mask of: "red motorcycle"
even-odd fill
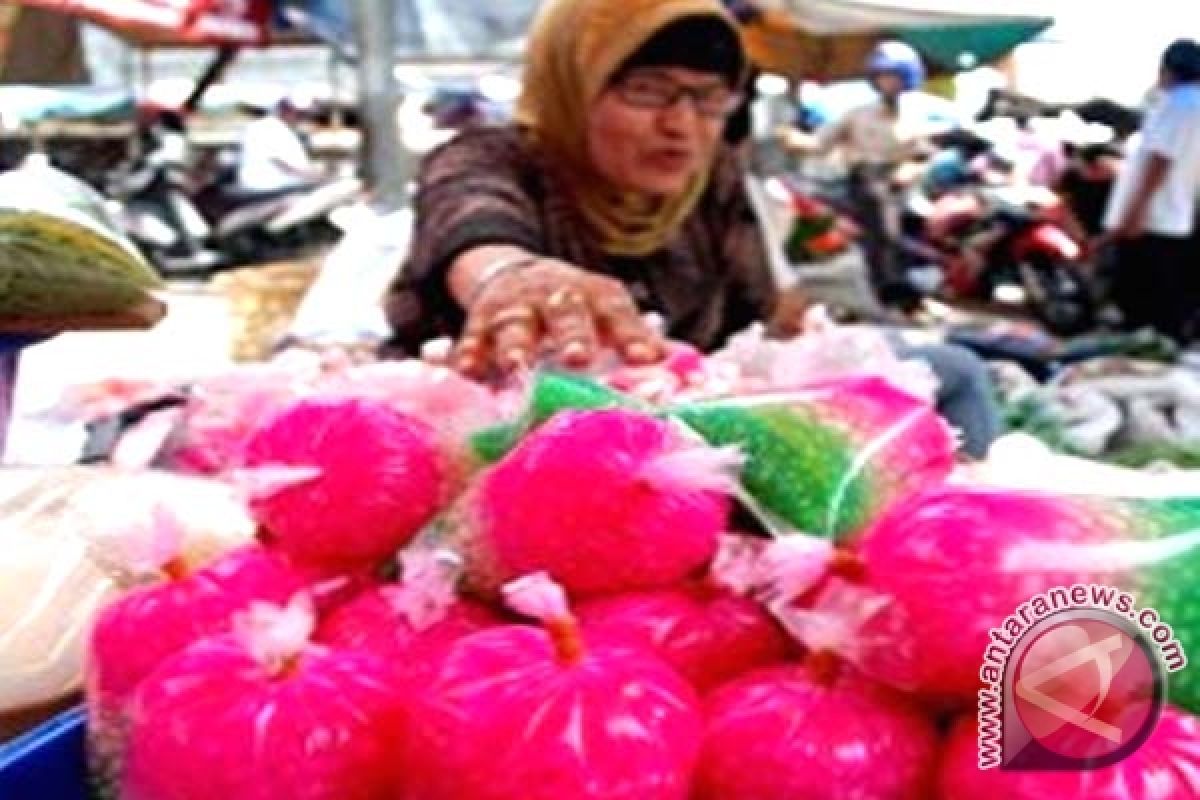
[[[942,291],[952,297],[1022,303],[1054,333],[1069,335],[1092,328],[1096,306],[1083,271],[1084,247],[1069,235],[1063,220],[1066,209],[1053,193],[1037,187],[1003,187],[973,186],[947,193],[928,204],[918,216],[924,244],[939,255],[944,277]]]

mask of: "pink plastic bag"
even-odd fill
[[[710,575],[669,588],[594,599],[578,605],[577,615],[587,635],[616,640],[626,638],[657,653],[702,693],[755,668],[782,662],[789,652],[789,640],[766,609],[749,594],[754,585],[745,585],[742,575],[730,574],[746,568],[727,553],[741,549],[741,537],[727,537]],[[752,551],[742,557],[756,560]]]
[[[230,634],[202,640],[167,661],[141,685],[135,699],[121,797],[125,800],[374,800],[390,797],[395,783],[394,754],[401,727],[400,700],[387,679],[387,666],[367,653],[326,648],[307,643],[315,621],[311,608],[296,602],[285,610],[259,605],[238,616]]]
[[[572,594],[593,595],[668,586],[707,566],[715,553],[719,535],[726,530],[733,488],[741,458],[735,448],[713,448],[687,437],[671,423],[629,410],[564,412],[540,428],[479,480],[475,493],[466,500],[464,548],[472,585],[489,588],[532,571],[546,570]]]
[[[398,800],[557,800],[591,798],[610,800],[683,800],[687,797],[702,724],[694,692],[670,668],[645,652],[595,639],[584,640],[568,611],[563,591],[543,576],[533,576],[509,587],[512,607],[541,620],[543,627],[505,626],[469,636],[454,643],[434,678],[409,702],[410,726],[402,760],[402,780]]]
[[[901,696],[849,672],[830,676],[814,666],[796,665],[757,671],[716,691],[708,700],[706,734],[692,800],[838,800],[851,796],[859,800],[928,800],[937,756],[937,736],[933,725],[916,707]]]
[[[990,631],[997,627],[1018,638],[1060,602],[1051,593],[1060,591],[1065,605],[1068,590],[1077,585],[1111,587],[1108,601],[1086,590],[1085,597],[1093,606],[1116,605],[1117,589],[1127,591],[1131,608],[1152,608],[1170,625],[1185,654],[1200,642],[1200,627],[1195,620],[1195,576],[1200,557],[1200,498],[1130,499],[949,486],[931,488],[894,509],[863,536],[856,549],[863,566],[863,588],[885,600],[878,616],[862,629],[863,670],[902,689],[966,704],[975,702],[986,652],[996,644]],[[1171,676],[1171,702],[1190,710],[1200,707],[1200,672],[1189,667]]]
[[[708,697],[706,737],[692,800],[790,800],[804,798],[837,800],[851,795],[862,800],[927,800],[932,789],[937,753],[937,736],[932,722],[911,699],[864,677],[858,669],[860,630],[878,611],[877,601],[859,592],[838,574],[848,567],[821,542],[795,537],[775,543],[758,556],[758,578],[772,611],[806,653],[803,663],[755,671],[717,690]]]
[[[311,578],[288,563],[282,556],[252,545],[241,550],[192,575],[164,550],[149,554],[147,562],[158,561],[173,578],[165,583],[132,592],[99,612],[90,637],[87,677],[89,758],[98,783],[111,783],[119,773],[124,754],[130,699],[142,681],[171,656],[204,637],[229,630],[233,615],[256,601],[284,603],[312,582]]]
[[[954,728],[946,744],[939,779],[938,800],[1043,800],[1047,798],[1110,798],[1114,800],[1192,800],[1200,795],[1200,719],[1168,707],[1148,740],[1125,760],[1106,768],[1077,771],[1010,771],[1001,769],[981,770],[979,766],[977,719],[964,717]]]
[[[498,624],[497,615],[486,607],[457,596],[456,585],[460,572],[458,556],[445,551],[416,551],[402,555],[402,578],[400,583],[382,586],[361,595],[332,613],[319,624],[316,640],[341,650],[358,650],[377,656],[391,667],[398,684],[422,683],[435,671],[438,659],[451,644],[465,636]]]
[[[375,400],[314,398],[297,402],[255,431],[244,447],[242,480],[252,480],[258,475],[283,475],[283,481],[268,480],[266,486],[251,486],[250,507],[268,539],[301,563],[337,571],[371,566],[385,561],[417,535],[450,498],[443,461],[437,450],[432,427]]]

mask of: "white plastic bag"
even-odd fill
[[[49,704],[80,688],[86,637],[91,618],[101,606],[143,578],[125,565],[130,543],[148,538],[165,513],[183,527],[185,560],[194,565],[203,563],[253,538],[254,525],[231,487],[216,482],[155,472],[130,473],[82,467],[0,470],[0,721],[21,711]]]

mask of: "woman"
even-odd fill
[[[643,320],[642,311],[657,311],[666,321],[666,335],[709,351],[754,321],[771,320],[776,330],[790,330],[803,304],[776,291],[757,220],[746,197],[740,167],[721,143],[727,118],[738,106],[746,64],[736,24],[716,0],[548,0],[531,31],[517,126],[468,131],[427,157],[419,181],[412,257],[388,294],[387,309],[398,349],[414,354],[423,342],[439,336],[455,337],[454,365],[477,378],[518,369],[546,355],[569,367],[585,367],[605,345],[629,363],[652,363],[664,354],[664,340]]]

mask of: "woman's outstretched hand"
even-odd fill
[[[473,377],[483,377],[495,370],[507,373],[529,367],[547,351],[560,365],[578,369],[588,366],[604,346],[610,348],[629,364],[644,365],[661,359],[665,351],[663,339],[642,318],[626,287],[617,280],[588,272],[556,259],[539,259],[527,265],[495,276],[479,289],[466,309],[467,321],[451,359],[456,370]]]

